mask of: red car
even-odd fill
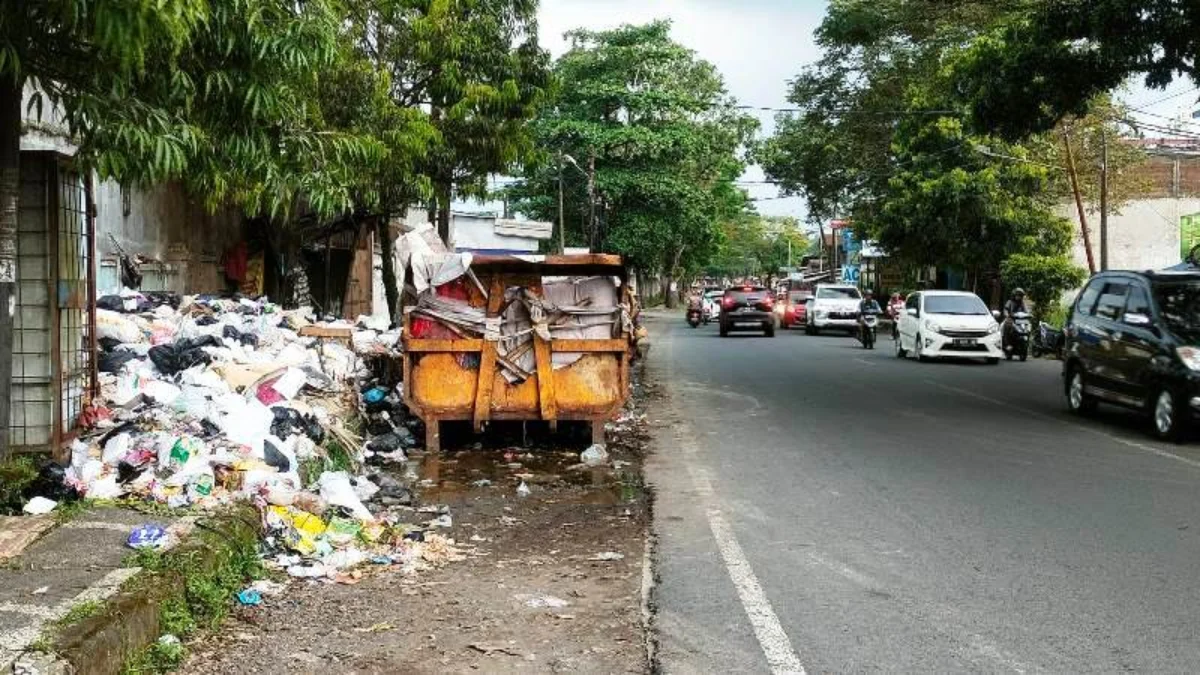
[[[782,317],[781,318],[781,328],[788,329],[794,326],[803,326],[806,322],[806,302],[812,295],[811,291],[803,290],[788,291],[784,300]]]

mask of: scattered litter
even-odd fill
[[[581,453],[580,458],[583,463],[593,467],[602,465],[608,462],[608,454],[604,446],[599,444],[594,444]]]
[[[492,485],[492,481],[487,479],[480,479],[472,482],[472,486],[480,488],[485,487],[489,487]]]
[[[147,524],[136,527],[129,536],[127,542],[128,546],[135,549],[158,549],[162,548],[166,545],[168,538],[168,534],[166,530],[163,526],[155,524]]]
[[[617,561],[622,560],[626,557],[622,553],[610,551],[607,551],[598,553],[590,557],[589,560],[596,561]]]
[[[31,595],[41,595],[47,593],[50,587],[48,586],[43,586],[38,588],[31,592]]]
[[[451,514],[444,514],[433,520],[429,524],[434,527],[445,528],[451,528],[453,525]]]
[[[516,490],[516,494],[520,497],[527,497],[531,494],[531,490],[523,480]]]
[[[22,512],[33,515],[41,515],[51,512],[57,505],[56,501],[39,496],[35,496],[28,501],[23,507]]]
[[[256,606],[261,605],[263,601],[261,592],[253,588],[246,588],[235,595],[239,603],[244,606]]]
[[[167,646],[180,645],[181,643],[180,639],[176,636],[172,634],[163,634],[158,640],[159,645]]]
[[[527,607],[534,608],[552,608],[557,609],[566,607],[570,605],[568,601],[549,595],[518,594],[513,597],[519,601],[524,603]]]
[[[506,645],[502,645],[486,643],[470,643],[468,647],[487,656],[498,653],[516,657],[522,657],[525,655]]]
[[[385,622],[381,622],[368,627],[355,628],[354,631],[360,633],[376,633],[394,630],[395,626],[391,623]]]

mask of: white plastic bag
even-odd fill
[[[97,308],[96,313],[96,323],[97,335],[99,339],[109,338],[124,343],[135,343],[144,341],[144,335],[134,320],[120,313]]]
[[[594,444],[581,453],[580,458],[583,463],[589,466],[600,466],[608,462],[608,454],[604,446],[599,444]]]
[[[349,475],[345,472],[323,472],[318,480],[320,496],[331,505],[343,507],[351,511],[355,517],[362,521],[373,521],[374,517],[357,496],[351,484]]]
[[[130,451],[132,444],[131,434],[121,433],[110,438],[105,444],[102,455],[102,461],[106,464],[112,466],[116,466]]]

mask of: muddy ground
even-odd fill
[[[610,433],[609,452],[616,468],[572,469],[587,444],[584,429],[529,437],[524,429],[489,435],[487,448],[465,435],[440,456],[414,457],[409,467],[393,467],[395,478],[418,476],[417,505],[448,505],[454,526],[441,532],[455,539],[467,558],[436,569],[405,575],[390,567],[370,568],[355,585],[293,580],[285,594],[255,608],[239,608],[217,633],[192,645],[183,673],[398,673],[516,672],[637,673],[648,671],[643,626],[642,591],[650,504],[640,476],[646,436],[636,409]],[[516,491],[524,479],[532,494],[521,498]],[[640,410],[646,398],[640,389],[634,399]]]

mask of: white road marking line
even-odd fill
[[[20,605],[8,602],[0,604],[0,611],[11,611],[35,617],[34,621],[28,626],[8,631],[0,632],[0,650],[22,651],[38,638],[45,624],[66,615],[71,608],[80,603],[91,601],[104,601],[119,591],[122,584],[141,571],[140,567],[114,569],[75,596],[60,602],[56,606],[35,608],[30,605]]]
[[[874,366],[877,364],[862,358],[856,357],[852,360],[854,360],[861,363],[872,366]]]
[[[756,637],[771,669],[777,675],[789,674],[804,675],[805,671],[748,561],[730,526],[719,510],[709,508],[707,514],[711,531]]]
[[[719,510],[712,506],[714,492],[710,470],[699,462],[699,448],[690,430],[678,420],[671,424],[691,481],[705,511],[712,534],[757,640],[774,675],[805,675],[805,671],[782,626],[749,563],[731,527]],[[671,364],[670,354],[672,345],[669,339],[665,346],[664,363]],[[751,400],[755,407],[762,407],[754,397],[734,394]],[[673,369],[668,365],[668,375],[673,374]]]
[[[1151,454],[1183,463],[1193,467],[1200,468],[1200,461],[1181,456],[1158,448],[1124,438],[1086,425],[1069,422],[1053,416],[1009,403],[967,390],[939,383],[928,379],[926,382],[942,389],[1011,409],[1037,418],[1061,423],[1087,433]]]

